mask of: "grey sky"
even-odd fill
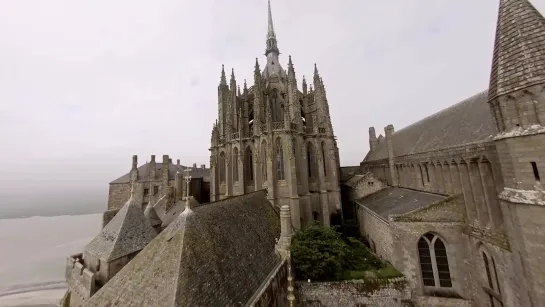
[[[167,154],[185,164],[209,164],[210,131],[217,116],[217,86],[222,62],[229,71],[233,66],[239,85],[245,77],[252,85],[255,56],[264,64],[266,26],[266,0],[155,0],[78,0],[6,0],[0,2],[0,171],[0,193],[28,193],[37,189],[53,192],[66,188],[75,190],[97,189],[107,194],[107,183],[129,170],[132,154],[138,154],[141,165],[153,154]],[[303,74],[310,76],[315,62],[326,85],[334,128],[340,149],[341,165],[357,165],[368,151],[368,126],[374,126],[379,134],[387,124],[393,124],[396,130],[485,89],[488,85],[498,0],[350,0],[336,1],[314,0],[272,0],[273,17],[284,67],[289,53],[292,57],[299,83]],[[545,12],[545,0],[532,0],[533,5]]]

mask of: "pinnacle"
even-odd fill
[[[489,100],[508,93],[540,83],[545,83],[545,19],[528,0],[500,0],[492,66],[490,79]]]
[[[226,80],[224,66],[222,63],[222,68],[221,75],[220,84],[222,85],[226,85]]]

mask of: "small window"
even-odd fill
[[[153,189],[154,190],[153,193],[154,196],[158,194],[159,188],[158,186],[154,186]]]
[[[538,170],[536,162],[529,162],[531,163],[534,175],[536,181],[540,181],[540,179],[539,170]]]
[[[145,188],[147,189],[144,189],[144,196],[148,196],[149,194],[149,189]]]
[[[444,242],[437,236],[429,233],[420,238],[418,243],[418,247],[422,279],[424,286],[447,288],[451,288],[452,286],[446,248]]]

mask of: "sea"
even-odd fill
[[[0,307],[49,307],[58,306],[60,300],[68,289],[64,279],[66,260],[69,255],[82,252],[83,248],[101,230],[102,214],[97,213],[92,214],[49,216],[35,216],[11,218],[0,218]]]

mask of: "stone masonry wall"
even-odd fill
[[[392,234],[389,225],[383,220],[375,214],[366,209],[361,206],[358,206],[358,219],[360,223],[360,230],[362,235],[367,237],[373,251],[381,257],[393,263],[394,260]]]
[[[69,286],[70,296],[70,307],[79,307],[95,293],[96,289],[94,273],[85,268],[82,262],[82,254],[72,256],[68,257],[65,274],[65,278]]]
[[[327,307],[336,307],[340,306],[347,307],[357,307],[361,306],[372,307],[392,307],[413,306],[410,301],[410,291],[404,278],[396,278],[388,280],[360,280],[333,282],[296,282],[296,298],[297,306],[306,307],[314,306]]]

